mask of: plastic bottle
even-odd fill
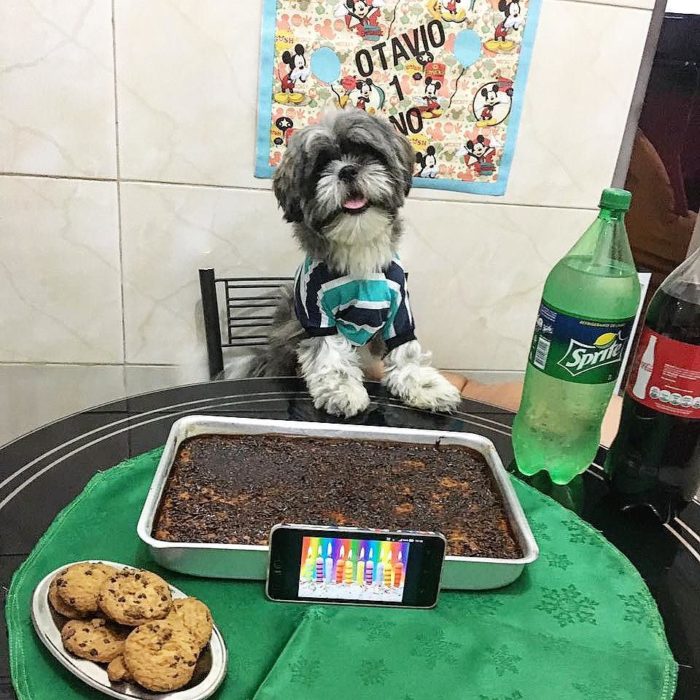
[[[610,188],[602,192],[598,217],[568,253],[553,268],[546,281],[530,351],[521,406],[513,424],[513,446],[518,469],[529,476],[545,469],[556,484],[565,484],[587,468],[597,452],[600,436],[600,427],[618,375],[640,299],[640,287],[624,224],[624,213],[630,208],[631,194],[624,190]]]
[[[650,506],[664,521],[671,519],[700,489],[700,248],[666,278],[650,302],[641,332],[639,344],[631,368],[618,434],[609,451],[605,465],[606,472],[623,507],[642,505]]]

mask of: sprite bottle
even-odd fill
[[[640,287],[624,224],[624,214],[630,207],[631,193],[610,187],[602,192],[599,216],[562,260],[556,264],[546,280],[530,350],[521,405],[513,426],[513,448],[518,469],[527,476],[546,469],[554,483],[565,484],[587,468],[595,457],[599,444],[601,423],[619,373],[640,299]]]

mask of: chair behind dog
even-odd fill
[[[291,277],[217,277],[213,268],[199,269],[199,275],[210,379],[223,376],[224,368],[223,348],[263,347],[268,344],[267,327],[272,325],[275,309],[282,298],[282,287],[294,281]],[[225,305],[225,313],[220,313],[218,284],[222,293],[222,300]],[[222,315],[225,325],[225,331],[222,335]]]

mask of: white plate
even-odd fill
[[[51,607],[48,601],[48,594],[50,583],[54,576],[71,564],[65,564],[49,574],[38,584],[33,594],[31,615],[33,624],[39,638],[53,656],[68,670],[88,685],[111,697],[118,698],[142,698],[150,700],[202,700],[211,696],[225,678],[227,665],[227,652],[224,640],[216,626],[214,626],[211,640],[200,656],[192,681],[180,690],[164,693],[155,693],[130,683],[111,683],[107,677],[106,665],[75,657],[64,649],[61,638],[61,627],[66,619],[56,613]],[[188,597],[181,591],[170,585],[173,599]],[[101,562],[119,569],[132,568],[125,565],[108,561]]]

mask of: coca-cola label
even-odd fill
[[[536,368],[553,377],[572,382],[586,384],[599,384],[614,381],[618,376],[634,318],[618,320],[600,320],[571,315],[558,310],[543,300],[538,315],[528,361]]]
[[[657,411],[685,418],[700,419],[700,346],[686,343],[661,335],[644,326],[631,369],[626,391],[636,401]]]

